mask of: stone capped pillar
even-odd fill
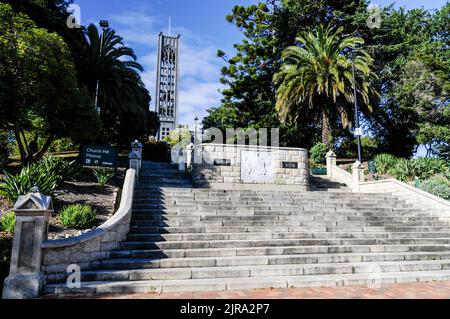
[[[141,168],[142,161],[143,149],[143,145],[137,140],[135,140],[131,145],[131,153],[134,153],[139,154],[140,158],[141,158],[141,162],[139,163],[140,167],[138,168]]]
[[[336,159],[337,157],[335,153],[334,152],[330,150],[326,155],[327,171],[327,177],[332,180],[333,176],[332,172],[334,171],[331,169],[337,165]]]
[[[130,169],[134,169],[136,172],[136,178],[139,179],[141,166],[141,154],[138,152],[131,152],[129,155],[129,167]]]
[[[357,161],[353,164],[352,168],[353,168],[352,174],[353,178],[353,192],[358,193],[360,192],[360,184],[364,182],[365,181],[364,172],[364,166],[361,162]]]
[[[35,298],[40,295],[44,281],[44,275],[41,270],[42,258],[42,251],[41,246],[43,241],[47,240],[48,234],[49,221],[53,210],[53,206],[51,197],[45,195],[40,192],[39,188],[35,187],[28,194],[19,197],[13,209],[16,216],[16,223],[14,233],[13,246],[11,258],[10,273],[4,282],[3,299],[26,299]]]
[[[186,164],[187,170],[188,172],[192,172],[194,159],[194,147],[195,149],[193,142],[186,147]]]

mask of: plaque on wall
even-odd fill
[[[273,157],[271,152],[252,151],[248,150],[242,150],[241,155],[241,180],[245,182],[272,182],[273,180],[272,161]]]
[[[227,166],[227,167],[231,166],[231,160],[223,159],[218,159],[214,160],[214,166]]]
[[[298,169],[298,163],[296,162],[282,162],[282,165],[283,169]]]

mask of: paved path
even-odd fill
[[[98,299],[450,299],[450,281],[445,281],[441,282],[388,285],[383,285],[378,288],[373,289],[366,286],[338,287],[339,288],[314,288],[292,289],[272,289],[248,291],[223,292],[186,293],[148,294],[126,295],[119,295],[97,296]],[[73,296],[69,298],[77,298]]]

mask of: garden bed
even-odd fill
[[[115,212],[117,204],[117,199],[124,181],[125,169],[119,168],[114,178],[107,183],[104,188],[99,187],[91,170],[84,169],[78,174],[74,180],[65,182],[55,193],[53,197],[54,208],[55,212],[51,218],[49,230],[49,239],[62,239],[79,236],[84,233],[92,230],[99,226],[108,220]],[[84,230],[67,229],[59,222],[58,217],[59,212],[65,207],[74,204],[83,204],[91,206],[95,210],[97,214],[96,220],[92,228]],[[0,213],[5,213],[12,210],[12,204],[0,197]]]
[[[65,182],[63,186],[55,193],[54,200],[54,206],[55,212],[51,220],[49,232],[49,239],[63,239],[78,236],[86,232],[93,230],[105,222],[114,215],[117,205],[117,199],[124,181],[125,169],[118,169],[115,177],[102,188],[97,185],[95,178],[90,170],[83,170],[74,181]],[[91,206],[95,210],[97,214],[96,222],[92,228],[84,230],[73,230],[64,228],[58,220],[58,213],[65,207],[74,204],[83,204]]]

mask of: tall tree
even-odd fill
[[[38,27],[26,16],[22,14],[16,14],[8,4],[0,3],[0,123],[2,129],[12,131],[17,142],[23,164],[41,158],[55,139],[66,137],[77,140],[90,139],[94,137],[100,125],[93,106],[86,92],[78,88],[75,67],[72,61],[69,49],[60,36]],[[28,130],[32,130],[46,140],[40,150],[32,150],[24,132]]]
[[[140,77],[143,67],[136,61],[137,57],[131,48],[124,46],[122,37],[116,34],[114,30],[108,29],[101,35],[95,25],[90,24],[86,32],[86,48],[82,76],[83,82],[87,84],[93,100],[96,93],[96,79],[99,78],[100,82],[98,105],[100,109],[102,120],[105,128],[104,137],[105,142],[116,142],[125,128],[129,129],[130,123],[134,126],[133,130],[138,133],[136,138],[146,133],[151,134],[150,130],[152,126],[150,122],[153,118],[149,109],[151,98]]]
[[[227,127],[281,127],[281,143],[286,146],[292,146],[311,147],[320,136],[321,127],[314,118],[313,114],[304,114],[295,125],[286,125],[281,123],[275,108],[276,100],[276,88],[272,81],[281,64],[281,57],[283,50],[287,47],[295,44],[295,39],[300,31],[319,25],[321,21],[328,23],[332,20],[342,21],[346,33],[351,33],[357,28],[353,25],[357,19],[366,21],[358,15],[366,16],[367,1],[342,0],[336,1],[306,1],[301,0],[283,1],[269,0],[259,4],[248,6],[235,6],[231,14],[226,17],[229,22],[235,24],[243,34],[244,40],[240,43],[234,44],[237,52],[232,58],[226,58],[226,53],[219,49],[219,56],[225,59],[227,65],[222,68],[222,82],[228,87],[223,92],[224,97],[221,106],[210,110],[210,115],[205,118],[204,123],[205,127],[217,127],[223,129]],[[232,122],[227,116],[231,112],[233,116]]]
[[[378,94],[371,88],[376,76],[371,68],[373,61],[369,54],[359,46],[365,43],[363,38],[344,36],[342,26],[336,30],[332,27],[325,27],[321,24],[315,31],[303,32],[297,38],[298,45],[289,47],[283,53],[284,64],[274,78],[275,82],[279,84],[277,95],[277,101],[276,108],[283,120],[294,123],[305,113],[321,114],[322,122],[322,142],[332,148],[333,140],[331,122],[338,116],[344,128],[348,127],[354,115],[352,104],[354,102],[352,66],[353,59],[356,71],[356,85],[359,102],[366,114],[372,113],[373,107],[372,100]]]

